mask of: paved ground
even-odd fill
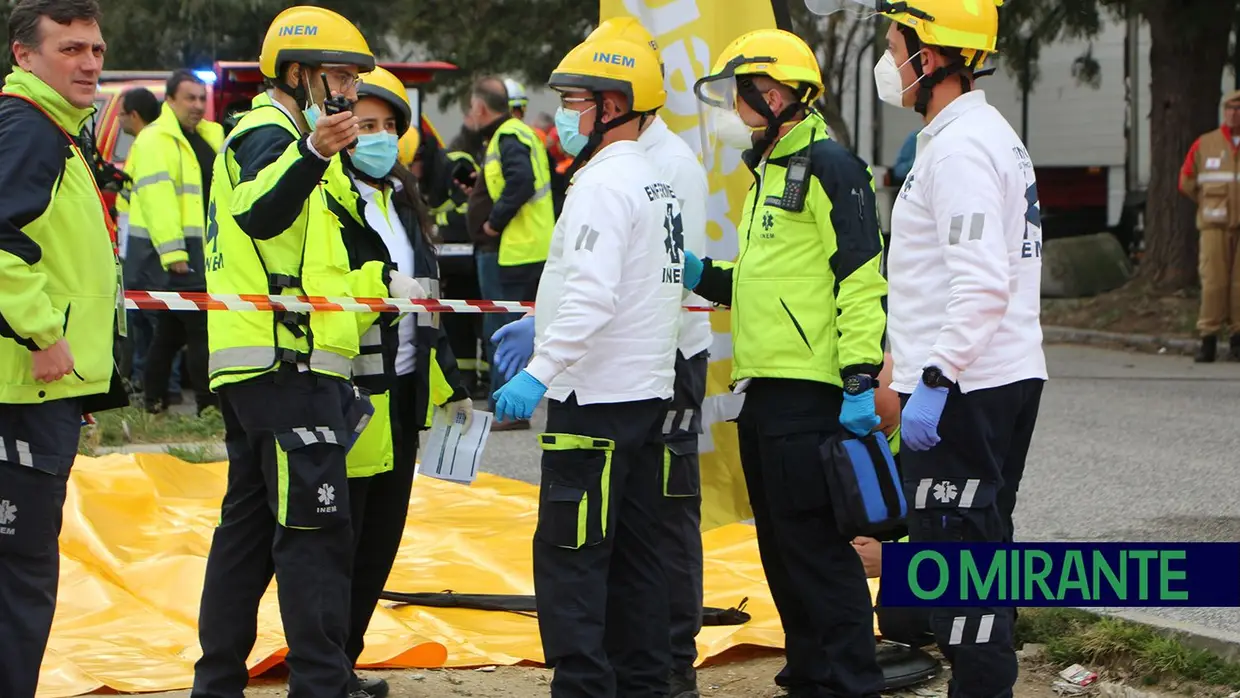
[[[1240,364],[1194,365],[1189,358],[1137,354],[1074,346],[1053,346],[1047,348],[1052,378],[1045,391],[1040,419],[1017,512],[1018,536],[1024,540],[1207,541],[1239,541],[1240,533]],[[533,482],[538,480],[538,454],[533,431],[491,434],[483,467],[489,472]],[[1154,614],[1225,630],[1240,631],[1240,609],[1154,609]],[[542,428],[543,412],[535,414],[534,429]]]

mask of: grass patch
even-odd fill
[[[83,430],[78,452],[84,455],[95,455],[100,448],[121,446],[126,444],[181,443],[223,440],[224,426],[222,415],[215,407],[206,409],[201,416],[176,413],[150,414],[138,407],[127,407],[95,414],[97,424],[92,428]]]
[[[170,455],[188,463],[214,463],[227,459],[219,454],[219,449],[209,445],[199,444],[190,444],[183,446],[169,446],[165,451]]]
[[[1083,664],[1097,671],[1103,668],[1113,669],[1141,679],[1148,685],[1172,682],[1191,681],[1240,690],[1240,663],[1231,662],[1207,651],[1187,647],[1176,639],[1139,624],[1074,609],[1048,608],[1044,609],[1022,609],[1016,625],[1017,644],[1036,643],[1045,646],[1047,659],[1057,664]]]

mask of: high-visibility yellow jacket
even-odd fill
[[[400,348],[399,314],[383,313],[363,330],[359,355],[354,359],[352,380],[356,386],[367,391],[375,411],[365,429],[348,454],[349,477],[368,477],[392,469],[394,465],[393,432],[403,426],[417,425],[417,430],[429,426],[434,407],[465,396],[447,337],[440,325],[438,313],[418,313],[415,318],[412,399],[402,395],[393,396],[393,390],[399,385],[396,362]],[[339,219],[350,266],[357,270],[376,262],[392,266],[393,261],[384,238],[367,223],[369,200],[361,196],[353,179],[344,170],[328,172],[329,208]],[[439,276],[433,248],[423,230],[425,222],[408,202],[408,192],[395,197],[389,187],[383,194],[380,205],[390,220],[399,220],[414,252],[413,276],[432,297],[438,297]],[[412,405],[415,421],[397,424],[391,405],[394,398],[400,405]],[[404,187],[416,188],[415,179],[410,174],[401,180]]]
[[[507,184],[501,156],[501,140],[507,137],[515,138],[528,149],[534,180],[532,197],[525,202],[501,231],[500,246],[498,261],[501,266],[514,266],[544,262],[547,258],[555,222],[554,204],[551,196],[550,173],[546,150],[541,139],[530,126],[514,117],[500,124],[489,142],[484,161],[483,174],[488,193],[498,207]]]
[[[93,169],[67,134],[78,135],[95,110],[78,108],[34,75],[16,67],[5,79],[4,92],[13,96],[0,99],[0,247],[0,404],[25,404],[107,393],[114,373],[113,344],[118,298],[118,269],[108,227],[108,215],[96,184]],[[74,358],[74,371],[52,383],[37,382],[32,373],[32,353],[55,344],[66,338]]]
[[[751,164],[756,181],[748,193],[738,228],[739,254],[733,263],[708,260],[696,292],[711,301],[732,306],[733,380],[748,378],[780,378],[819,381],[842,387],[844,376],[859,374],[877,376],[882,363],[886,318],[887,282],[880,268],[882,241],[876,212],[873,176],[867,165],[828,136],[826,123],[814,111],[777,142],[766,162]],[[804,164],[804,205],[798,210],[789,201],[788,172],[793,159]]]
[[[238,123],[215,162],[205,242],[207,289],[213,294],[386,297],[386,269],[380,261],[351,272],[336,216],[329,211],[323,182],[330,167],[341,167],[338,156],[325,161],[312,152],[292,117],[266,93],[253,99],[253,108]],[[320,374],[347,380],[359,350],[359,326],[368,326],[378,314],[343,312],[219,312],[209,312],[210,378],[212,390],[277,370],[281,364],[303,365]]]
[[[197,156],[170,106],[164,103],[160,117],[140,131],[130,150],[132,165],[128,171],[133,181],[129,204],[129,234],[131,238],[150,238],[165,270],[178,262],[187,262],[191,270],[189,283],[173,284],[179,287],[195,286],[201,291],[204,261],[202,245],[204,230],[203,177]],[[204,120],[196,128],[197,133],[217,152],[225,139],[220,124]]]

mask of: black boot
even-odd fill
[[[670,678],[670,685],[669,698],[699,698],[699,693],[696,681],[696,674],[692,670],[686,674],[681,674],[673,671]]]
[[[1212,335],[1201,338],[1201,345],[1195,357],[1194,361],[1198,363],[1207,363],[1214,362],[1216,358],[1218,337],[1216,335]]]
[[[389,691],[389,686],[385,680],[380,678],[362,679],[359,677],[355,677],[356,683],[350,686],[349,698],[387,698]]]
[[[1231,361],[1240,361],[1240,334],[1233,334],[1230,338],[1230,344],[1228,358]]]

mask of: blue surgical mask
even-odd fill
[[[582,135],[579,130],[579,124],[581,116],[589,111],[589,108],[584,112],[578,112],[559,106],[555,118],[555,123],[561,147],[568,155],[576,156],[584,149],[589,140],[588,136]]]
[[[397,161],[399,145],[398,138],[393,134],[386,132],[371,134],[361,134],[358,138],[358,145],[350,154],[350,159],[355,168],[365,175],[377,179],[383,178],[389,174]]]
[[[312,132],[315,130],[318,120],[322,114],[321,106],[314,104],[302,112],[307,122],[309,130]]]

